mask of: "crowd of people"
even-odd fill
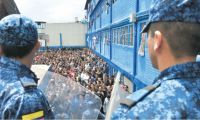
[[[50,71],[60,74],[66,77],[69,77],[74,81],[80,84],[92,92],[100,97],[104,107],[102,107],[101,111],[102,113],[106,113],[106,109],[107,109],[113,86],[114,82],[114,76],[108,76],[109,68],[106,62],[105,62],[100,58],[94,54],[88,49],[61,49],[55,50],[51,49],[53,50],[49,50],[37,53],[34,60],[34,64],[42,64],[51,65]]]

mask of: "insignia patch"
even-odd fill
[[[42,120],[44,119],[44,112],[43,111],[39,111],[37,112],[25,115],[22,116],[22,120],[31,120],[35,119]]]

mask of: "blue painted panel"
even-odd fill
[[[94,4],[95,7],[96,5],[97,4],[99,0],[92,0]]]
[[[96,50],[99,54],[100,52],[100,44],[99,40],[96,44]]]
[[[96,21],[94,21],[94,22],[91,29],[93,33],[96,29],[95,30]]]
[[[135,12],[136,8],[136,3],[132,0],[118,0],[113,4],[112,11],[113,9],[112,16],[113,22],[116,22],[122,19],[129,17],[131,13]]]
[[[149,9],[151,6],[152,0],[138,0],[139,2],[139,9],[140,13],[141,11],[145,11]]]
[[[100,15],[96,20],[96,29],[99,29],[100,27]]]
[[[108,59],[110,59],[110,55],[109,57],[110,53],[110,45],[108,44],[104,44],[102,41],[102,49],[101,54]]]
[[[137,54],[136,71],[136,78],[140,80],[147,85],[152,84],[153,80],[154,82],[155,77],[157,77],[159,72],[155,69],[152,66],[148,51],[148,48],[147,39],[145,39],[145,43],[144,56],[142,56],[138,55],[138,53],[141,43],[141,36],[140,32],[142,29],[142,25],[144,25],[145,21],[141,21],[141,23],[140,21],[138,25],[137,29],[138,28],[137,32],[138,36],[137,49]]]
[[[105,53],[105,57],[109,59],[110,59],[110,45],[108,44],[105,45],[105,51],[106,49]]]
[[[113,44],[112,47],[112,62],[116,64],[120,67],[128,72],[128,73],[133,75],[133,62],[134,64],[133,59],[133,47],[131,47],[120,45]]]
[[[89,47],[92,48],[92,36],[90,34],[89,41]]]
[[[100,51],[101,55],[104,55],[105,50],[104,49],[104,44],[102,39],[101,41],[100,45],[101,43],[101,49],[100,47],[101,51],[101,53]]]
[[[119,71],[125,76],[129,79],[133,81],[133,76],[128,73],[126,73],[128,72],[119,67],[108,59],[102,55],[98,53],[95,51],[93,51],[94,53],[100,57],[106,62],[108,63],[108,65],[115,69],[115,72]]]
[[[145,84],[138,79],[135,78],[134,81],[134,91],[140,90],[141,89],[147,86],[145,85],[147,84]]]
[[[102,15],[101,20],[102,18],[101,23],[102,21],[102,27],[108,26],[110,23],[110,8],[107,14],[107,12],[103,12]]]

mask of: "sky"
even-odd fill
[[[19,10],[21,14],[31,18],[36,21],[43,21],[52,23],[65,22],[73,22],[75,21],[75,17],[78,17],[79,20],[83,19],[85,15],[84,7],[86,2],[86,0],[14,0],[16,3]]]

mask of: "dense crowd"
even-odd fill
[[[114,76],[109,76],[108,73],[109,69],[107,63],[87,49],[60,49],[58,50],[50,50],[42,52],[38,52],[35,57],[34,64],[42,64],[51,65],[50,71],[60,74],[66,77],[70,77],[72,80],[82,85],[89,90],[100,97],[104,106],[101,110],[101,112],[105,113],[108,105],[112,90],[114,82]]]

